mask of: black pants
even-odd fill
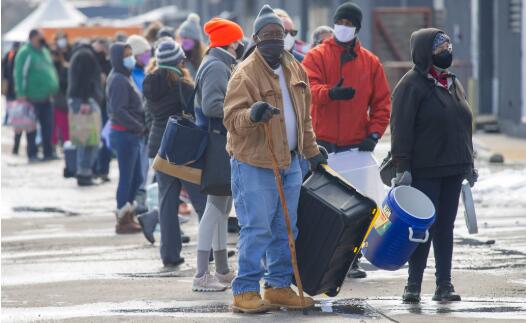
[[[424,193],[430,198],[434,205],[436,210],[436,216],[435,221],[430,230],[430,236],[428,242],[424,244],[420,244],[412,255],[409,261],[409,273],[408,284],[412,285],[421,286],[424,271],[426,267],[431,241],[433,242],[436,271],[435,275],[437,285],[443,284],[451,282],[451,268],[453,248],[453,232],[454,224],[458,208],[460,192],[463,178],[462,174],[448,177],[427,179],[421,178],[414,178],[412,186],[418,189]]]
[[[52,143],[53,121],[53,112],[51,104],[49,101],[44,102],[37,102],[39,103],[31,102],[34,106],[35,111],[39,124],[40,124],[42,143],[44,153],[44,157],[52,157],[53,153]],[[27,154],[29,158],[37,158],[38,149],[36,143],[36,137],[37,131],[35,131],[26,133],[27,139]]]
[[[200,192],[200,187],[194,184],[185,182],[161,172],[156,172],[156,178],[158,185],[159,193],[159,215],[161,235],[160,252],[163,263],[174,263],[180,260],[180,253],[182,248],[179,219],[177,215],[179,206],[179,196],[182,187],[186,188],[192,204],[200,219],[205,211],[207,196]]]

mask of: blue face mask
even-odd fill
[[[124,67],[131,71],[132,70],[133,70],[136,64],[136,61],[134,56],[128,56],[123,59],[123,63]]]

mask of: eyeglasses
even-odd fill
[[[297,33],[298,35],[298,30],[293,30],[294,29],[290,30],[285,30],[285,35],[289,34],[293,37],[296,37]]]

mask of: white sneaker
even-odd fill
[[[217,280],[215,276],[210,275],[207,271],[203,276],[199,277],[194,277],[192,286],[192,290],[196,292],[217,292],[224,291],[228,288]]]
[[[221,274],[217,272],[216,271],[215,276],[220,283],[230,288],[231,286],[232,281],[233,281],[237,274],[236,271],[232,270],[229,271],[229,272],[225,274]]]

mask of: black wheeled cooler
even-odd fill
[[[350,267],[357,255],[372,223],[377,210],[376,203],[358,192],[353,187],[327,166],[324,166],[324,171],[314,172],[302,185],[299,204],[297,225],[299,233],[296,242],[296,250],[299,269],[304,291],[312,296],[324,293],[332,297],[338,294]]]

